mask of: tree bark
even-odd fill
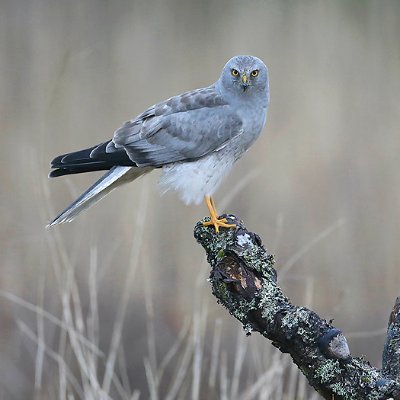
[[[213,227],[204,227],[201,221],[196,224],[194,231],[195,238],[204,248],[211,268],[210,281],[213,293],[221,304],[225,306],[231,314],[241,322],[247,334],[256,331],[271,341],[274,346],[284,353],[289,353],[294,362],[303,373],[312,387],[326,399],[377,400],[389,399],[400,400],[400,384],[398,380],[400,365],[400,298],[396,303],[389,322],[387,339],[383,353],[383,370],[372,367],[365,359],[351,356],[346,339],[341,331],[309,309],[293,305],[277,285],[277,274],[274,268],[274,258],[264,247],[259,236],[247,230],[242,222],[232,215],[223,215],[237,225],[236,229],[224,229],[217,235]]]

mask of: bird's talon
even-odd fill
[[[234,224],[228,224],[226,218],[219,219],[215,218],[211,218],[210,221],[207,221],[203,222],[203,226],[209,226],[213,225],[217,234],[219,233],[219,228],[236,228],[236,225]]]
[[[205,201],[210,213],[210,221],[203,222],[203,226],[209,226],[213,225],[217,234],[219,233],[219,229],[220,227],[225,228],[235,228],[237,224],[228,224],[226,218],[219,218],[217,213],[213,199],[209,196],[205,196]]]

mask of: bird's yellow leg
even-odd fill
[[[209,196],[205,196],[205,202],[209,211],[210,215],[210,221],[204,222],[203,221],[203,226],[208,226],[212,225],[215,227],[216,233],[219,233],[219,229],[220,227],[227,228],[234,228],[237,226],[234,224],[228,224],[226,218],[218,219],[218,215],[215,206],[213,199]]]

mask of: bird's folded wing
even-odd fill
[[[157,167],[174,162],[195,160],[221,148],[233,138],[242,132],[242,121],[232,107],[220,97],[213,87],[200,89],[171,98],[150,108],[134,120],[126,122],[122,127],[115,132],[113,139],[107,146],[107,153],[124,148],[131,160],[139,166],[148,166]]]

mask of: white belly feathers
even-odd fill
[[[235,160],[234,154],[227,154],[222,150],[192,162],[174,163],[163,167],[163,172],[160,181],[160,185],[164,193],[171,189],[177,191],[183,201],[187,204],[198,204],[202,202],[205,195],[212,196],[223,179],[230,170]]]

